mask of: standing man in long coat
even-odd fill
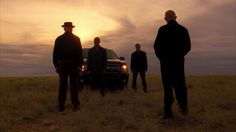
[[[99,88],[102,96],[106,96],[105,95],[104,78],[103,78],[105,70],[106,70],[107,58],[107,56],[106,49],[101,46],[100,45],[100,39],[99,37],[95,37],[94,40],[94,46],[89,50],[88,54],[87,63],[87,67],[91,77],[90,84],[92,88]]]
[[[65,22],[62,26],[64,29],[65,33],[56,38],[54,49],[53,52],[53,63],[55,67],[56,71],[59,75],[59,93],[58,98],[59,110],[60,112],[64,111],[65,107],[66,95],[68,83],[68,79],[69,77],[71,95],[71,99],[73,107],[73,111],[76,111],[80,108],[80,104],[78,96],[78,88],[77,84],[78,74],[83,64],[82,48],[80,38],[78,37],[72,33],[74,26],[73,26],[72,22]]]
[[[176,22],[176,17],[177,19],[175,12],[171,10],[168,10],[165,14],[165,19],[167,23],[167,24],[159,28],[159,29],[154,45],[155,53],[157,57],[158,57],[160,61],[161,69],[162,81],[164,89],[164,113],[163,117],[164,119],[169,118],[173,116],[172,109],[172,104],[174,101],[173,93],[173,89],[174,87],[175,94],[179,105],[180,111],[182,114],[186,115],[188,111],[187,100],[187,89],[185,79],[184,66],[185,56],[191,49],[191,44],[189,34],[187,29],[181,25]]]

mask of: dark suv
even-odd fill
[[[129,76],[127,64],[126,64],[124,56],[119,58],[116,53],[112,50],[110,49],[106,49],[107,55],[107,64],[105,72],[103,73],[105,82],[106,81],[113,80],[112,82],[115,81],[119,83],[126,84],[128,83]],[[80,82],[83,83],[89,83],[90,75],[90,74],[87,70],[87,60],[89,48],[84,48],[83,50],[84,64],[82,68],[82,72],[80,74]]]

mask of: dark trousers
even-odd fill
[[[104,96],[105,92],[104,81],[103,74],[99,72],[92,72],[91,74],[90,83],[92,91],[93,90],[97,90],[98,88],[103,96]]]
[[[161,69],[162,81],[164,89],[164,109],[166,113],[167,113],[171,112],[171,108],[174,101],[173,92],[173,88],[180,108],[181,109],[185,111],[187,108],[187,89],[185,80],[184,65],[184,59],[178,59],[180,60],[166,61],[161,61]]]
[[[76,65],[72,63],[65,63],[60,65],[59,80],[60,81],[59,88],[59,93],[58,98],[59,108],[64,108],[65,103],[66,99],[68,83],[68,78],[69,80],[71,96],[71,99],[73,107],[77,107],[79,105],[78,92],[77,80],[78,76],[78,71]]]
[[[142,81],[142,85],[144,90],[147,90],[147,85],[145,77],[145,71],[133,71],[133,75],[132,88],[136,89],[137,81],[137,77],[139,72]]]

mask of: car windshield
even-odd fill
[[[118,59],[118,57],[114,51],[109,49],[106,49],[107,57],[109,59]],[[89,49],[87,48],[85,49],[83,49],[83,57],[86,58],[88,57],[88,53]]]

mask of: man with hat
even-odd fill
[[[60,112],[64,111],[65,107],[66,95],[68,83],[68,77],[69,79],[71,95],[71,99],[73,107],[73,111],[77,111],[80,107],[80,103],[78,97],[78,88],[77,83],[78,73],[83,64],[82,48],[80,38],[73,34],[72,32],[74,27],[72,23],[73,22],[65,22],[62,26],[64,29],[65,33],[59,36],[55,41],[55,43],[53,53],[53,63],[55,67],[56,71],[59,75],[59,93],[58,98],[59,110]]]

